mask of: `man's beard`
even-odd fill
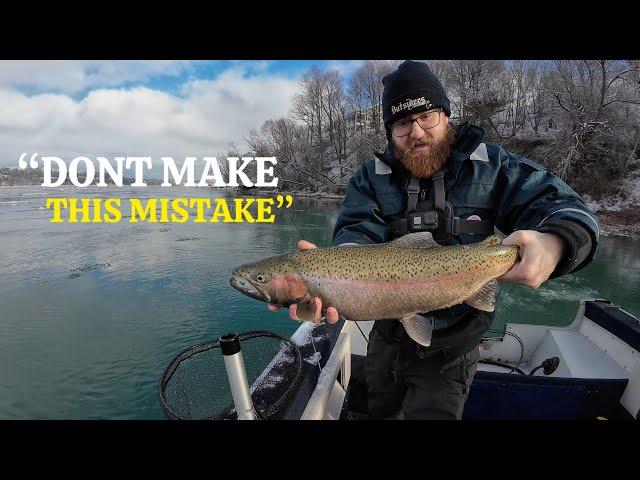
[[[441,169],[447,161],[449,157],[451,149],[451,145],[455,139],[455,130],[451,125],[447,125],[447,132],[444,139],[433,143],[427,135],[417,140],[409,139],[409,147],[405,152],[400,151],[398,156],[402,164],[417,178],[430,178],[433,174]],[[428,144],[430,148],[425,152],[417,152],[413,147],[418,142],[424,144]]]

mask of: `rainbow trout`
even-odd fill
[[[233,270],[230,282],[233,287],[249,297],[286,307],[296,302],[298,317],[304,320],[312,320],[317,312],[312,297],[321,297],[323,309],[332,305],[346,320],[364,320],[400,319],[410,337],[422,345],[429,347],[434,318],[422,313],[449,307],[464,302],[480,310],[494,311],[497,278],[507,272],[519,258],[517,246],[503,246],[501,237],[494,235],[479,243],[459,246],[441,246],[435,242],[429,232],[419,232],[406,235],[389,243],[312,249],[279,255],[241,266]]]

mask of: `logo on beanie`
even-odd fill
[[[420,106],[424,106],[428,109],[432,107],[432,103],[424,98],[426,97],[422,97],[414,99],[407,99],[406,101],[402,102],[397,105],[392,105],[391,108],[392,116],[399,112],[403,110],[411,110],[415,108]]]

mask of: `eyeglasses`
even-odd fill
[[[403,137],[408,135],[411,133],[413,126],[413,122],[417,122],[420,127],[424,130],[427,130],[436,127],[440,121],[440,113],[443,109],[439,109],[431,110],[413,119],[402,119],[391,125],[391,131],[394,136],[399,137]]]

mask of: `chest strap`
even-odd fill
[[[483,234],[487,235],[495,233],[493,223],[483,220],[468,220],[455,217],[453,213],[453,207],[446,199],[444,184],[444,174],[441,170],[432,175],[434,194],[434,203],[419,202],[421,189],[420,184],[420,179],[412,175],[407,186],[407,192],[408,198],[405,218],[391,222],[392,233],[394,237],[402,236],[408,233],[422,231],[432,231],[436,240],[442,243],[449,240],[451,235],[466,234]]]

